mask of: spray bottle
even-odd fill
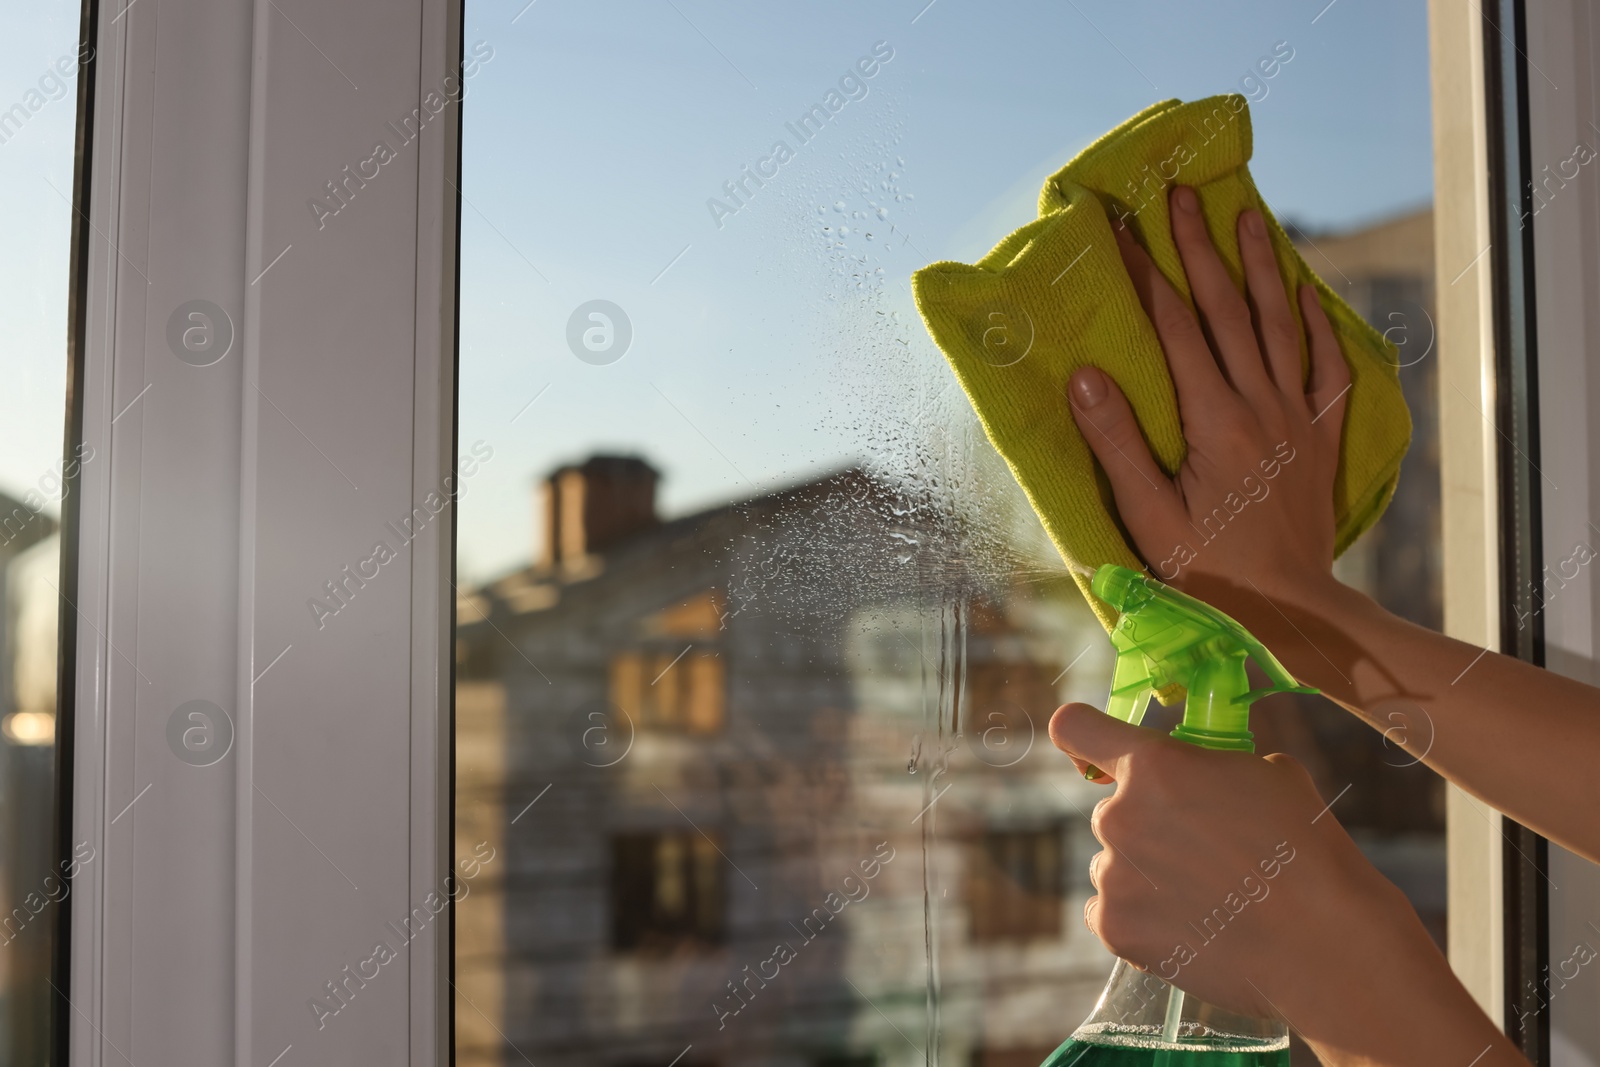
[[[1106,564],[1093,573],[1091,590],[1121,614],[1110,636],[1117,655],[1106,713],[1136,725],[1141,722],[1152,693],[1180,686],[1187,691],[1183,721],[1171,733],[1175,738],[1212,749],[1254,752],[1247,716],[1252,702],[1275,692],[1317,692],[1299,684],[1259,641],[1229,616],[1208,605],[1128,568]],[[1241,1016],[1193,999],[1157,976],[1118,960],[1092,1013],[1042,1067],[1099,1067],[1103,1065],[1170,1067],[1288,1067],[1289,1035],[1282,1021]],[[1254,660],[1271,684],[1252,690],[1246,672],[1246,660]],[[1172,977],[1186,960],[1174,959]]]

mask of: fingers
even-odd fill
[[[1108,785],[1113,784],[1112,780],[1086,761],[1068,753],[1069,758],[1080,775],[1097,784]],[[1089,777],[1092,770],[1095,777]]]
[[[1102,818],[1108,806],[1114,800],[1114,795],[1103,798],[1096,803],[1090,814],[1089,827],[1094,837],[1104,846],[1109,846],[1105,835],[1102,831]],[[1096,855],[1103,855],[1103,851]]]
[[[1178,186],[1170,197],[1172,230],[1196,305],[1218,348],[1217,357],[1236,390],[1254,401],[1271,388],[1258,344],[1249,307],[1229,276],[1210,239],[1197,195],[1191,187]]]
[[[1126,398],[1109,376],[1095,367],[1082,367],[1073,375],[1069,388],[1069,398],[1076,423],[1110,481],[1118,510],[1130,530],[1159,533],[1173,521],[1182,521],[1182,508],[1172,481],[1153,459]]]
[[[1308,808],[1313,806],[1319,811],[1329,810],[1331,805],[1324,806],[1324,799],[1313,776],[1303,763],[1287,753],[1270,753],[1262,758],[1268,763],[1279,769],[1285,776],[1293,780],[1304,798]]]
[[[1164,350],[1185,422],[1193,424],[1195,413],[1214,410],[1217,398],[1231,392],[1197,320],[1189,307],[1163,275],[1145,250],[1139,246],[1125,225],[1115,229],[1120,252],[1131,281]]]
[[[1055,712],[1049,724],[1050,737],[1055,746],[1078,762],[1085,762],[1102,769],[1114,779],[1121,780],[1127,757],[1163,739],[1157,731],[1132,725],[1106,715],[1088,704],[1066,704]]]
[[[1330,323],[1322,308],[1314,285],[1302,285],[1298,294],[1309,343],[1311,371],[1305,397],[1319,441],[1333,456],[1338,454],[1345,408],[1351,384],[1350,372]]]
[[[1264,761],[1272,765],[1283,777],[1292,781],[1297,800],[1313,825],[1332,810],[1332,803],[1326,802],[1313,776],[1303,763],[1287,753],[1270,753],[1263,757]],[[1329,825],[1338,825],[1336,817],[1328,819]],[[1334,796],[1332,800],[1337,801],[1338,797]]]
[[[1238,222],[1238,236],[1250,298],[1254,308],[1257,333],[1265,353],[1268,373],[1279,390],[1289,396],[1298,397],[1305,394],[1300,350],[1301,332],[1293,316],[1269,237],[1265,220],[1259,211],[1252,209],[1241,213]]]
[[[1307,785],[1315,788],[1314,781],[1302,762],[1291,755],[1284,753],[1271,753],[1262,757],[1265,761],[1292,773]]]

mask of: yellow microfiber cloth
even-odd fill
[[[1123,218],[1169,282],[1194,307],[1169,222],[1168,193],[1179,183],[1195,188],[1212,241],[1236,286],[1245,289],[1235,227],[1240,211],[1253,207],[1264,216],[1297,324],[1301,316],[1295,294],[1302,283],[1314,283],[1351,373],[1335,487],[1336,555],[1379,519],[1393,494],[1412,428],[1399,383],[1397,351],[1306,266],[1257,190],[1246,166],[1253,146],[1247,100],[1230,94],[1192,102],[1166,101],[1147,108],[1093,143],[1047,181],[1040,195],[1039,218],[1004,238],[977,265],[937,262],[913,274],[913,293],[926,327],[946,356],[994,446],[1005,459],[1067,563],[1091,569],[1107,562],[1145,569],[1117,521],[1110,487],[1072,418],[1066,387],[1074,370],[1090,363],[1108,372],[1125,393],[1156,461],[1171,475],[1178,471],[1186,454],[1176,397],[1163,351],[1122,263],[1110,220]],[[1108,630],[1116,621],[1115,611],[1090,594],[1087,575],[1074,570],[1076,582]],[[1302,336],[1302,367],[1310,367]]]

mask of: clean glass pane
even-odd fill
[[[5,239],[0,248],[0,338],[0,379],[0,554],[0,908],[0,1061],[26,1067],[50,1063],[51,956],[74,862],[55,855],[57,638],[60,556],[58,527],[65,485],[87,456],[64,455],[70,243],[78,82],[86,57],[79,52],[80,7],[65,0],[15,6],[7,15],[7,32],[0,36],[0,198],[8,205]]]
[[[1060,701],[1104,699],[1112,652],[919,322],[906,285],[911,271],[936,259],[974,260],[1033,214],[1043,179],[1103,131],[1156,100],[1239,90],[1252,98],[1256,180],[1325,276],[1403,346],[1419,436],[1391,517],[1343,566],[1349,578],[1422,621],[1438,622],[1438,483],[1431,384],[1431,169],[1425,4],[1347,0],[1332,6],[1012,3],[742,4],[673,0],[585,4],[468,3],[462,235],[456,849],[471,877],[457,913],[454,1015],[461,1064],[1036,1064],[1091,1008],[1112,962],[1081,924],[1095,787],[1079,780],[1042,732]],[[1345,822],[1443,932],[1442,813],[1437,779],[1338,709],[1311,699],[1273,701],[1256,716],[1261,747],[1302,757]]]

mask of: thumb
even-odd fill
[[[1141,515],[1151,516],[1179,505],[1178,497],[1171,478],[1156,464],[1127,399],[1109,375],[1095,366],[1083,366],[1071,376],[1068,395],[1074,420],[1110,483],[1118,510],[1135,530],[1151,528],[1140,520]]]
[[[1162,735],[1158,731],[1133,725],[1108,715],[1087,704],[1075,703],[1062,706],[1054,713],[1049,724],[1049,734],[1054,745],[1073,759],[1075,763],[1100,769],[1112,779],[1120,779],[1127,757],[1140,750],[1161,741]]]

